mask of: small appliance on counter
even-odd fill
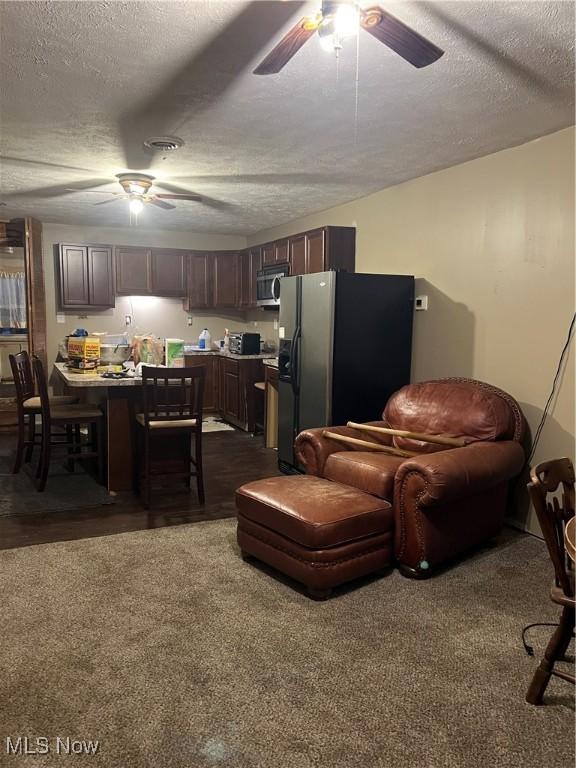
[[[229,349],[231,353],[241,355],[247,355],[260,354],[260,333],[236,332],[231,332],[229,336],[230,340],[229,345]]]

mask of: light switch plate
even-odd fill
[[[428,310],[428,297],[429,296],[425,295],[415,297],[415,310],[420,311],[424,311]]]
[[[57,313],[56,316],[56,322],[60,324],[64,324],[66,319],[64,314],[62,313]]]

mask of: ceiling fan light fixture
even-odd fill
[[[334,30],[340,38],[352,37],[358,34],[360,26],[360,14],[357,6],[350,4],[340,4],[334,15]]]
[[[144,208],[144,202],[138,197],[133,197],[129,202],[129,206],[130,212],[136,216],[141,213]]]

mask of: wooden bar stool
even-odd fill
[[[140,447],[139,475],[137,485],[144,490],[143,502],[146,509],[150,506],[153,478],[168,477],[183,480],[189,489],[191,477],[196,476],[198,497],[201,504],[205,502],[202,459],[202,413],[206,366],[183,368],[160,368],[143,366],[142,371],[143,413],[136,415],[136,422],[140,433],[138,443]],[[194,438],[195,450],[192,456],[192,438]]]
[[[254,382],[255,396],[254,432],[255,435],[264,433],[265,429],[265,412],[266,384],[262,381]]]
[[[574,633],[576,603],[573,565],[567,556],[565,536],[565,527],[575,518],[575,477],[574,468],[568,457],[539,464],[531,470],[531,481],[527,486],[536,512],[554,568],[555,578],[550,594],[551,600],[562,608],[559,624],[548,644],[543,658],[535,672],[526,697],[528,703],[538,705],[542,703],[543,696],[552,674],[574,684],[576,679],[573,675],[556,668],[556,662],[563,659]],[[554,494],[561,488],[561,504]]]
[[[62,404],[54,405],[49,398],[46,378],[41,360],[35,356],[31,359],[39,395],[42,422],[41,437],[41,453],[36,475],[38,491],[43,491],[46,485],[53,447],[67,448],[67,461],[72,462],[93,458],[97,459],[99,481],[104,485],[104,414],[98,406],[79,404]],[[84,444],[81,440],[81,428],[84,424],[90,426],[90,436]],[[63,428],[65,432],[53,432],[54,427]]]
[[[10,354],[9,359],[16,392],[16,399],[18,423],[18,439],[15,458],[12,471],[15,475],[19,472],[24,458],[27,464],[31,462],[33,449],[36,445],[40,445],[40,433],[36,433],[36,416],[41,413],[40,397],[35,396],[34,381],[30,357],[27,351],[22,351],[14,355]],[[51,405],[58,406],[69,405],[77,402],[77,398],[69,396],[53,396],[49,398]]]

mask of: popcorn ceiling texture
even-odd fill
[[[346,42],[339,64],[312,39],[278,76],[256,77],[250,71],[297,18],[316,9],[319,3],[87,2],[3,2],[0,8],[0,65],[3,71],[0,200],[7,203],[2,216],[30,214],[48,222],[128,227],[126,204],[93,206],[106,198],[85,192],[54,196],[48,188],[78,185],[99,178],[102,190],[119,190],[113,175],[127,169],[149,171],[208,198],[205,204],[179,202],[177,211],[144,210],[138,226],[199,232],[247,234],[352,200],[389,186],[561,129],[573,123],[574,47],[574,4],[554,2],[385,3],[387,8],[446,50],[445,57],[427,69],[416,70],[364,32],[360,35],[359,58],[358,122],[355,127],[356,43]],[[146,136],[168,133],[182,136],[186,147],[165,159],[144,153],[139,147]]]

